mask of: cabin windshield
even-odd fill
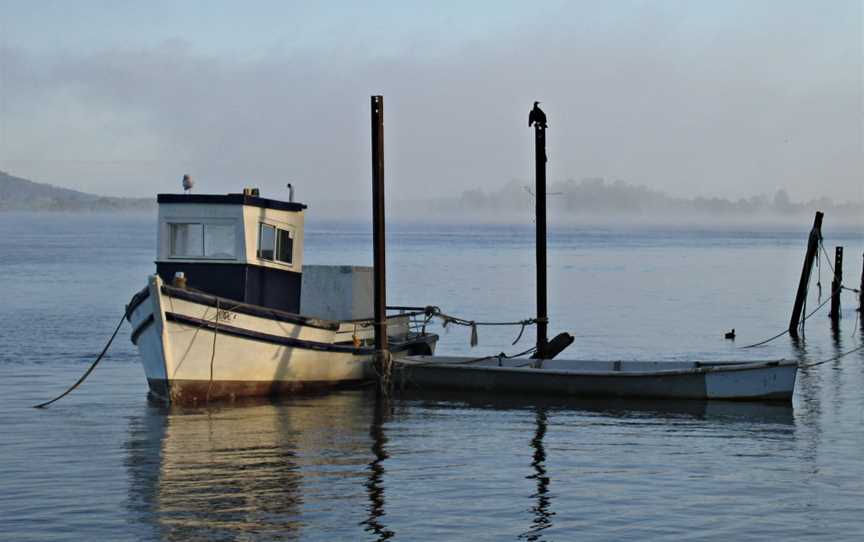
[[[236,259],[236,232],[233,224],[171,223],[169,227],[170,233],[170,241],[169,258],[193,258]]]

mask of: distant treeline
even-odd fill
[[[151,211],[155,209],[155,200],[148,198],[129,198],[107,197],[95,195],[36,182],[10,175],[0,170],[0,211],[65,211],[69,212],[136,211]]]
[[[572,180],[551,183],[546,190],[549,210],[560,216],[588,217],[597,216],[652,220],[662,218],[673,220],[676,216],[685,219],[704,217],[716,219],[760,218],[768,220],[775,218],[790,218],[812,214],[816,210],[823,210],[833,218],[846,221],[864,221],[864,202],[839,203],[825,197],[804,202],[793,202],[786,190],[780,189],[773,196],[761,195],[733,200],[715,197],[677,198],[643,186],[633,185],[620,180],[608,183],[603,178],[588,178],[579,182]],[[457,203],[459,212],[485,214],[526,211],[534,208],[533,187],[514,179],[497,191],[487,192],[476,189],[463,192]]]

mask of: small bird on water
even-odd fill
[[[190,193],[194,183],[192,179],[188,174],[184,174],[182,181],[182,186],[184,190],[184,193]]]
[[[540,102],[535,101],[532,109],[529,114],[529,120],[528,118],[529,127],[535,123],[539,126],[543,128],[547,128],[547,119],[545,114],[538,106]]]
[[[724,337],[725,339],[734,340],[736,336],[735,330],[734,328],[729,332],[725,333]]]

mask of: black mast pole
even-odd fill
[[[373,251],[374,299],[374,322],[375,348],[377,352],[376,362],[379,374],[386,379],[388,367],[386,352],[388,348],[386,309],[386,272],[385,249],[385,208],[384,185],[384,107],[383,96],[371,96],[371,103],[372,175],[373,213]]]
[[[547,240],[546,225],[546,177],[545,122],[535,122],[535,172],[536,184],[535,188],[536,218],[536,271],[537,275],[536,286],[537,310],[537,351],[534,357],[545,360],[548,341],[547,276],[546,244]]]

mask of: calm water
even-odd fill
[[[0,539],[7,540],[486,540],[775,540],[792,539],[861,540],[864,534],[864,353],[800,372],[793,406],[674,402],[572,401],[412,393],[383,406],[364,391],[203,409],[167,409],[147,402],[145,379],[125,328],[107,358],[81,388],[47,411],[29,407],[56,394],[76,379],[101,349],[127,302],[153,269],[155,226],[152,217],[0,215]],[[799,231],[763,233],[554,229],[549,239],[551,332],[569,330],[578,338],[566,357],[609,359],[730,359],[790,357],[813,362],[859,346],[862,337],[852,294],[846,294],[841,329],[832,335],[823,309],[808,322],[806,345],[797,349],[785,337],[759,350],[738,350],[722,333],[735,326],[739,346],[769,336],[786,327],[809,225]],[[529,318],[533,304],[533,252],[531,227],[401,226],[391,235],[388,268],[390,303],[438,304],[446,311],[478,320]],[[314,223],[307,234],[306,263],[370,263],[368,228]],[[532,336],[511,347],[515,329],[480,328],[480,346],[470,350],[467,329],[443,332],[439,353],[487,353],[527,349]],[[858,285],[864,232],[833,233],[827,217],[825,245],[845,244],[847,284]],[[823,291],[829,290],[829,272],[822,268]],[[808,306],[818,305],[815,287]]]

